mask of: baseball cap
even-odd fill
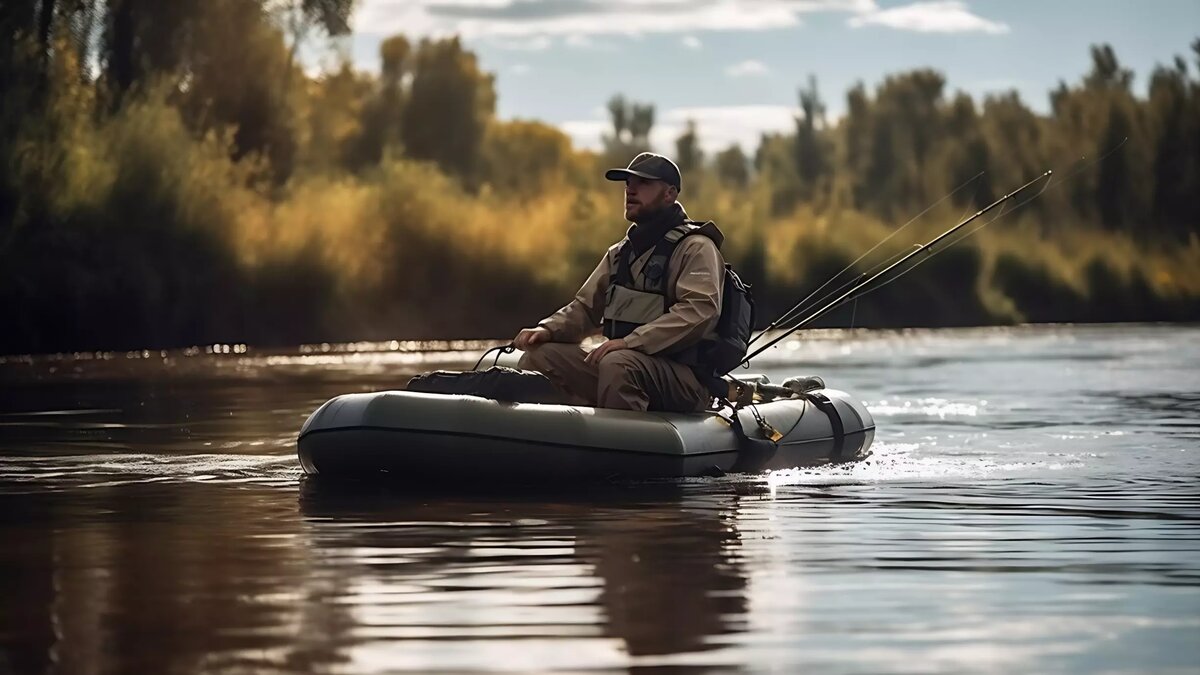
[[[630,176],[636,176],[646,179],[661,180],[681,191],[681,176],[677,165],[670,159],[662,155],[649,152],[643,152],[634,157],[627,168],[614,168],[606,171],[605,178],[612,181],[624,181]]]

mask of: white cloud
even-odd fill
[[[693,35],[689,35],[682,38],[681,42],[683,46],[689,49],[698,50],[702,48],[702,44],[699,38]]]
[[[515,75],[520,76],[530,73],[531,67],[527,64],[523,63],[519,63],[513,65],[510,70]]]
[[[696,122],[698,137],[702,147],[710,155],[737,143],[749,154],[753,154],[763,133],[794,131],[798,110],[789,106],[760,104],[754,105],[683,107],[670,109],[660,114],[651,134],[651,144],[660,151],[669,154],[674,152],[676,138],[682,134],[689,120]],[[594,119],[568,121],[558,125],[572,140],[576,147],[598,150],[602,148],[602,134],[611,133],[611,126],[602,110],[597,110]]]
[[[610,42],[602,42],[588,35],[582,34],[570,34],[565,38],[564,43],[567,46],[576,49],[581,49],[603,51],[616,51],[618,46]]]
[[[854,27],[877,25],[920,32],[969,32],[1008,33],[1009,25],[986,19],[971,12],[962,0],[926,0],[881,10],[876,0],[651,0],[361,0],[352,20],[356,33],[374,35],[445,36],[457,34],[469,40],[487,37],[500,37],[618,35],[637,36],[645,34],[711,31],[762,31],[798,26],[806,13],[844,13],[852,15],[848,22]],[[683,38],[685,46],[692,48],[690,36]]]
[[[753,59],[749,59],[726,67],[725,72],[728,76],[733,77],[759,76],[767,74],[769,70],[766,65],[759,61]]]
[[[497,48],[515,51],[529,51],[531,52],[548,50],[552,45],[552,41],[550,37],[542,35],[519,39],[505,38],[495,38],[488,40],[488,44]]]
[[[1007,24],[986,19],[972,13],[967,7],[965,3],[958,0],[936,0],[917,2],[884,10],[875,10],[862,13],[849,19],[848,24],[855,28],[871,25],[876,25],[917,32],[934,33],[982,32],[992,34],[1003,34],[1011,31]]]
[[[516,37],[536,35],[638,35],[654,33],[685,33],[697,31],[751,31],[772,30],[799,25],[802,15],[817,12],[866,13],[877,9],[873,0],[758,0],[751,2],[732,0],[577,0],[568,3],[563,0],[362,0],[353,18],[354,31],[365,34],[384,35],[399,33],[415,36],[459,34],[468,39],[493,36]]]

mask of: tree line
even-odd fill
[[[319,75],[306,74],[297,54],[348,34],[353,0],[26,0],[0,5],[0,310],[8,319],[1,352],[186,345],[220,341],[271,343],[386,337],[482,337],[502,335],[565,300],[619,230],[613,191],[601,171],[649,147],[655,106],[614,95],[607,105],[612,126],[599,153],[576,149],[561,131],[540,121],[496,119],[496,80],[458,38],[382,41],[378,74],[357,71],[347,60]],[[813,77],[800,88],[794,132],[763,136],[756,149],[733,146],[707,157],[692,123],[669,149],[689,177],[689,206],[719,220],[732,235],[729,256],[757,280],[769,307],[817,283],[854,251],[964,183],[952,199],[955,209],[981,205],[1050,166],[1071,178],[1024,209],[1019,234],[983,241],[932,266],[910,286],[939,294],[941,274],[966,286],[970,302],[910,304],[883,294],[859,314],[874,325],[1192,317],[1199,290],[1200,212],[1200,39],[1190,63],[1181,56],[1155,70],[1144,97],[1109,46],[1094,47],[1091,72],[1050,92],[1051,113],[1039,116],[1012,92],[976,99],[949,91],[939,72],[922,70],[892,75],[871,92],[861,83],[846,93],[846,115],[831,123]],[[1084,264],[1066,264],[1062,250],[1087,250]],[[1130,260],[1132,250],[1155,264],[1151,272]],[[1126,298],[1125,303],[1102,303],[1101,292]]]

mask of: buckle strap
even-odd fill
[[[844,451],[845,431],[840,414],[837,410],[833,400],[826,395],[817,391],[802,393],[803,397],[813,402],[817,408],[827,416],[830,421],[834,444],[832,456],[839,461]]]

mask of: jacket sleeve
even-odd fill
[[[663,316],[633,330],[625,339],[629,348],[652,354],[690,346],[700,340],[715,327],[720,313],[724,276],[724,261],[716,245],[705,236],[690,236],[681,242],[672,259],[675,301]]]
[[[585,338],[599,333],[602,323],[607,290],[615,246],[609,249],[594,270],[581,287],[573,300],[550,316],[540,321],[538,325],[547,328],[555,342],[579,342]]]

